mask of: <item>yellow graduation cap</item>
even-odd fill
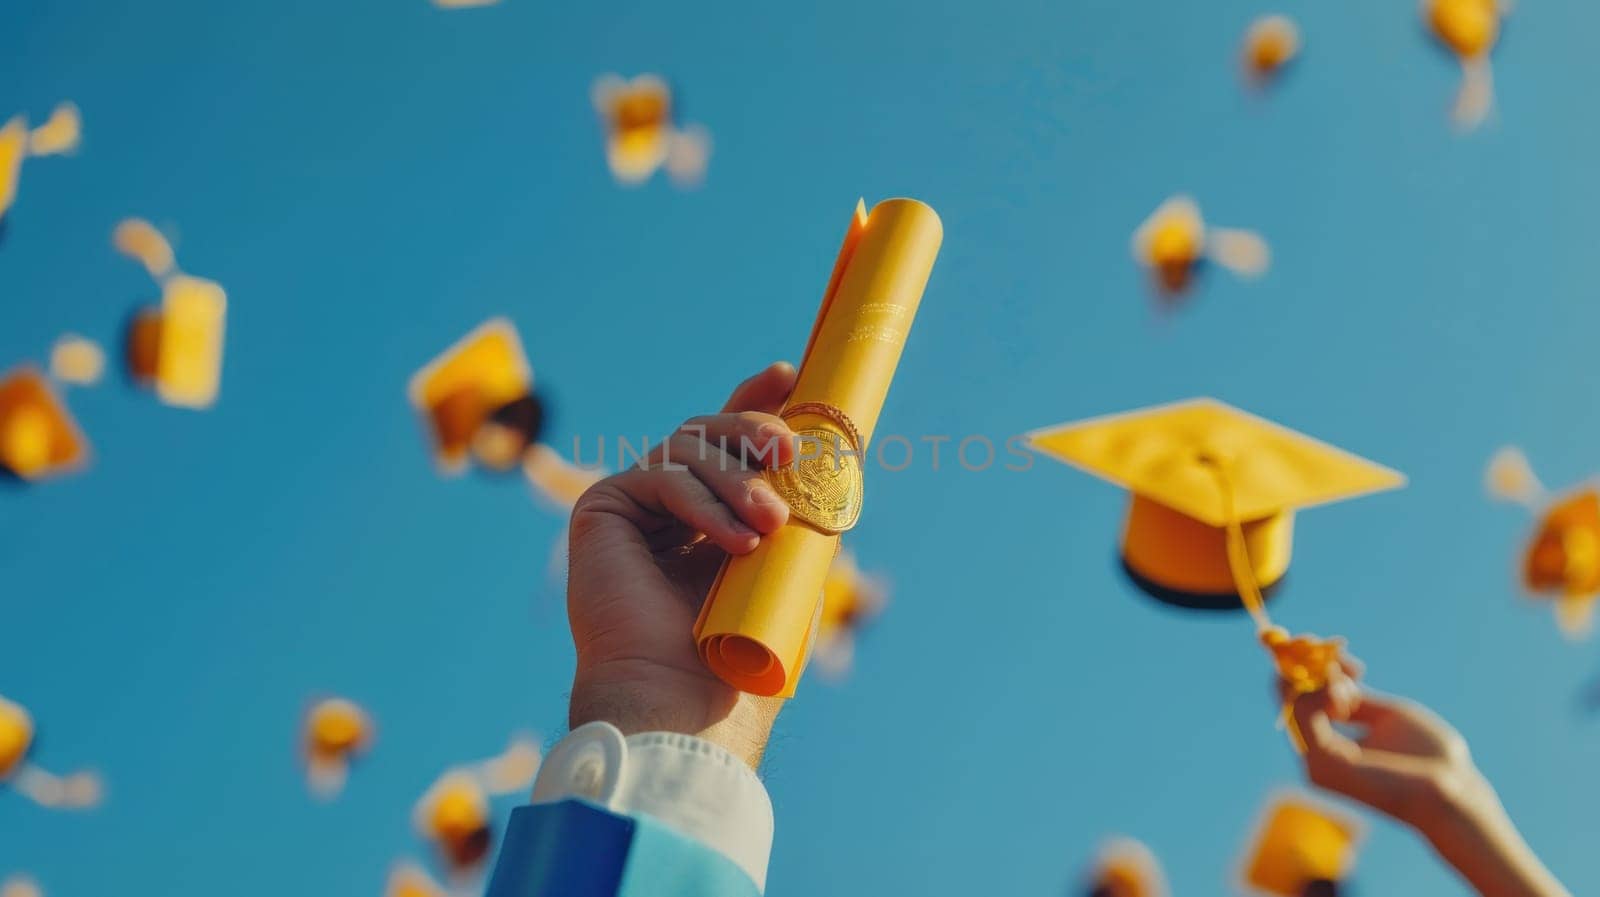
[[[458,769],[446,773],[424,795],[414,809],[414,823],[420,835],[434,844],[447,864],[456,872],[471,871],[487,857],[493,842],[488,794],[479,779],[468,771]]]
[[[1227,530],[1231,522],[1240,528],[1256,583],[1266,589],[1282,579],[1290,563],[1294,510],[1397,487],[1405,482],[1400,474],[1210,398],[1202,398],[1039,430],[1028,435],[1034,449],[1127,488],[1133,494],[1122,538],[1122,556],[1126,570],[1140,587],[1160,600],[1186,607],[1225,608],[1238,607],[1242,600],[1230,568]]]
[[[1299,28],[1291,18],[1280,14],[1264,15],[1253,21],[1247,30],[1241,56],[1241,60],[1248,78],[1259,85],[1274,77],[1297,56],[1301,43]]]
[[[29,132],[23,116],[14,116],[0,130],[0,219],[3,219],[13,202],[19,186],[22,162],[27,157]]]
[[[1087,882],[1086,897],[1167,897],[1168,889],[1159,863],[1146,845],[1132,838],[1118,837],[1107,842],[1100,848]]]
[[[1308,897],[1313,894],[1332,895],[1348,876],[1355,863],[1357,846],[1364,832],[1358,821],[1304,795],[1288,792],[1269,801],[1247,850],[1241,870],[1244,885],[1252,891],[1277,897]]]
[[[860,630],[883,610],[888,600],[887,583],[880,577],[865,573],[858,566],[852,551],[842,548],[832,561],[823,584],[822,607],[818,618],[813,660],[827,677],[841,680],[853,666],[855,639]]]
[[[89,445],[68,410],[55,393],[45,375],[30,364],[15,369],[0,378],[0,473],[31,481],[80,468],[88,459]]]
[[[1509,10],[1510,0],[1424,0],[1423,11],[1426,23],[1436,39],[1456,56],[1462,68],[1462,79],[1452,113],[1456,125],[1464,130],[1474,128],[1484,120],[1493,104],[1493,86],[1489,58],[1500,36],[1502,20]]]
[[[419,371],[410,381],[408,392],[411,403],[424,416],[433,438],[436,458],[445,470],[457,472],[465,468],[469,450],[476,448],[491,466],[499,466],[507,429],[536,437],[542,413],[537,405],[526,407],[532,396],[533,376],[514,325],[507,319],[496,318],[482,324]],[[479,440],[480,433],[489,422],[495,424]],[[520,453],[509,461],[512,467],[520,461]]]
[[[11,787],[40,806],[65,809],[89,808],[99,804],[103,790],[98,775],[92,772],[80,772],[68,775],[57,775],[30,763],[29,756],[35,742],[35,729],[32,717],[24,707],[0,695],[0,783]]]
[[[1579,638],[1590,632],[1595,603],[1600,594],[1600,492],[1593,487],[1585,487],[1558,501],[1545,511],[1524,554],[1522,572],[1525,585],[1533,594],[1554,596],[1556,603],[1558,625],[1569,638]]]
[[[309,787],[321,798],[331,798],[341,790],[347,778],[350,763],[370,749],[374,736],[375,728],[370,716],[357,704],[345,698],[327,698],[314,703],[306,713],[302,736],[302,748]]]
[[[168,280],[163,291],[160,349],[156,375],[156,390],[162,400],[171,405],[193,408],[207,408],[215,402],[220,386],[226,307],[226,295],[219,285],[211,281],[180,274]]]
[[[606,155],[609,168],[617,181],[624,184],[637,184],[648,180],[669,157],[674,135],[671,89],[658,75],[642,74],[630,80],[608,73],[597,80],[591,90],[591,99],[606,131]]]

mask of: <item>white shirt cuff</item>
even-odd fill
[[[541,765],[533,790],[532,803],[551,803],[576,796],[625,815],[644,814],[716,851],[741,868],[764,891],[775,822],[769,797],[756,775],[744,762],[711,741],[680,733],[648,732],[624,737],[616,727],[598,720],[576,728],[551,749]]]

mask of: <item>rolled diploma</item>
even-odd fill
[[[865,453],[943,237],[938,214],[922,202],[894,198],[876,205],[869,215],[859,203],[824,298],[787,407],[816,402],[841,410],[858,430]],[[809,655],[827,571],[838,549],[839,535],[826,533],[792,516],[780,530],[764,537],[753,552],[726,561],[695,624],[694,635],[703,662],[726,683],[751,694],[792,696]],[[821,427],[837,435],[849,452],[849,438],[832,418],[818,414],[785,415],[791,428]]]

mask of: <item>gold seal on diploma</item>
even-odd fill
[[[825,533],[836,534],[849,530],[858,521],[863,504],[864,486],[859,443],[851,443],[846,436],[823,427],[807,427],[797,430],[798,452],[796,460],[788,466],[766,471],[767,480],[790,507],[791,514]]]
[[[793,466],[767,473],[767,480],[791,507],[790,519],[779,531],[766,535],[751,553],[730,558],[723,566],[694,626],[694,636],[701,659],[719,678],[738,689],[757,695],[793,696],[815,640],[825,579],[839,548],[840,533],[854,526],[863,506],[863,460],[942,239],[942,225],[932,209],[916,200],[893,198],[868,211],[859,203],[844,240],[801,361],[795,387],[781,415],[802,439]]]

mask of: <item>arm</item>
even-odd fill
[[[1296,722],[1307,744],[1303,759],[1312,783],[1356,800],[1414,828],[1482,897],[1571,897],[1532,851],[1509,818],[1493,788],[1473,762],[1464,739],[1443,720],[1416,703],[1362,691],[1340,670],[1326,690],[1297,697],[1293,707]],[[1365,729],[1362,735],[1351,739],[1335,727],[1336,721]]]
[[[774,829],[770,801],[755,773],[782,700],[749,696],[720,682],[701,662],[691,636],[692,624],[724,559],[748,552],[787,521],[788,507],[766,484],[755,458],[741,456],[741,444],[778,446],[762,457],[774,465],[793,458],[793,433],[776,415],[793,385],[794,367],[775,364],[739,386],[721,413],[689,420],[639,466],[606,478],[587,490],[575,506],[570,529],[568,611],[577,658],[569,708],[570,734],[553,748],[540,771],[531,805],[515,811],[489,889],[490,897],[692,893],[730,897],[761,892]]]

